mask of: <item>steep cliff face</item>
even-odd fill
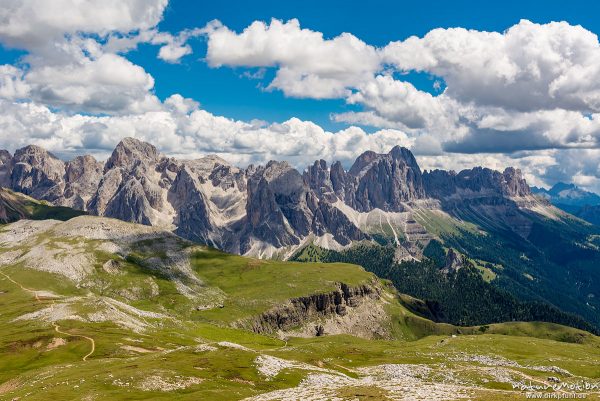
[[[393,212],[400,212],[405,210],[405,203],[425,198],[425,192],[420,169],[413,155],[408,149],[396,146],[387,154],[378,154],[372,151],[368,151],[359,156],[347,173],[338,162],[331,167],[328,177],[325,171],[326,164],[322,161],[316,163],[305,175],[305,179],[320,198],[330,202],[335,202],[333,195],[359,212],[368,212],[375,209]]]
[[[241,240],[241,252],[245,253],[253,247],[255,243],[272,245],[276,248],[299,245],[302,238],[309,234],[312,218],[313,198],[299,173],[285,162],[277,162],[271,161],[266,166],[249,169],[248,192],[248,198],[246,206],[246,228]]]
[[[84,156],[79,156],[65,164],[65,187],[63,195],[64,199],[62,205],[74,208],[80,210],[87,210],[88,203],[96,192],[103,173],[103,163],[99,162],[91,156],[88,155]]]
[[[349,245],[354,241],[358,241],[370,239],[369,235],[364,233],[339,209],[327,202],[319,202],[318,207],[315,211],[311,228],[313,233],[318,236],[325,236],[330,233],[336,242],[343,246]]]
[[[331,178],[332,174],[327,167],[327,162],[321,159],[314,162],[314,164],[308,167],[303,176],[305,183],[315,194],[319,198],[331,203],[334,203],[337,199]]]
[[[153,145],[138,140],[134,138],[124,138],[116,147],[104,166],[106,172],[114,168],[121,168],[130,169],[140,164],[148,166],[158,163],[161,158],[157,149]]]
[[[65,187],[64,178],[65,167],[63,162],[53,155],[42,148],[34,145],[32,145],[17,150],[12,160],[11,179],[11,188],[17,191],[41,200],[47,200],[51,202],[58,202],[62,196]]]
[[[11,187],[11,180],[12,160],[12,156],[9,151],[4,150],[0,150],[0,187]]]
[[[495,171],[487,168],[477,167],[472,169],[459,172],[437,170],[425,173],[423,177],[426,193],[431,197],[440,200],[442,209],[454,216],[464,220],[469,214],[478,216],[474,223],[481,225],[511,230],[524,238],[528,237],[532,227],[532,220],[524,211],[532,209],[542,210],[545,206],[540,200],[533,197],[529,187],[522,177],[521,171],[513,168],[508,168],[503,172]]]
[[[423,179],[425,190],[428,196],[443,200],[452,196],[472,198],[488,196],[509,197],[522,197],[531,195],[530,189],[526,182],[522,177],[521,171],[513,168],[507,168],[503,173],[486,168],[477,167],[469,170],[464,170],[457,174],[453,171],[436,170],[429,172],[424,172]]]
[[[185,234],[186,237],[195,241],[209,244],[216,245],[212,235],[214,230],[207,202],[201,190],[201,184],[198,177],[189,166],[184,166],[178,173],[172,185],[169,190],[168,198],[174,208],[178,212],[175,223],[177,227],[175,232],[179,234]]]
[[[337,284],[337,289],[328,293],[323,293],[291,299],[284,304],[276,307],[248,321],[240,321],[237,325],[241,327],[248,328],[257,333],[266,334],[285,333],[296,329],[309,328],[304,334],[315,336],[329,334],[322,325],[323,321],[329,318],[339,319],[339,323],[342,324],[343,318],[362,313],[367,309],[377,309],[376,303],[380,301],[382,290],[375,281],[354,287],[341,283]],[[385,337],[385,332],[374,327],[369,327],[373,337]]]
[[[104,175],[99,184],[99,189],[90,202],[90,210],[95,214],[148,225],[161,223],[160,214],[163,210],[166,191],[160,184],[165,179],[169,186],[172,178],[167,167],[166,158],[160,156],[156,148],[149,144],[131,138],[127,138],[119,143],[104,166]]]

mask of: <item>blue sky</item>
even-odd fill
[[[9,0],[0,11],[0,147],[12,151],[31,142],[44,146],[64,158],[87,152],[104,159],[124,136],[134,136],[153,143],[163,152],[180,157],[195,157],[212,152],[240,165],[284,158],[300,169],[318,158],[350,164],[363,150],[387,151],[396,144],[411,148],[424,168],[459,169],[482,165],[500,170],[509,165],[521,168],[532,185],[550,185],[562,179],[600,192],[600,44],[598,40],[600,3],[585,1],[430,1],[426,2],[370,1],[246,1],[198,2],[178,0],[63,0],[61,9],[43,0]]]
[[[580,24],[594,32],[600,32],[600,3],[585,1],[488,1],[339,1],[319,1],[311,0],[299,2],[277,1],[224,1],[220,2],[172,0],[159,27],[163,30],[175,33],[187,28],[202,26],[216,18],[235,31],[241,31],[255,20],[269,21],[272,17],[284,20],[298,17],[303,27],[322,32],[327,37],[334,37],[343,32],[350,32],[371,45],[384,46],[392,40],[401,40],[413,35],[422,36],[434,28],[461,27],[470,29],[502,31],[524,19],[540,23],[565,20],[575,25]],[[156,79],[156,94],[163,99],[175,92],[196,99],[209,111],[234,118],[248,120],[255,118],[271,121],[283,121],[293,116],[313,121],[328,129],[338,129],[346,125],[330,121],[330,112],[349,109],[343,100],[317,100],[289,98],[276,91],[264,91],[257,88],[257,81],[239,77],[243,71],[236,69],[212,69],[198,59],[204,55],[206,44],[203,38],[193,41],[194,54],[186,58],[178,65],[165,64],[156,59],[156,47],[142,46],[139,51],[129,54],[128,58],[144,66]],[[433,82],[424,74],[410,81],[423,90],[433,91]]]

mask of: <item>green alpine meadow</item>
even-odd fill
[[[0,289],[2,336],[0,343],[1,398],[6,399],[238,399],[269,400],[325,397],[332,399],[398,399],[403,398],[509,400],[524,396],[529,385],[548,386],[599,382],[600,339],[589,332],[551,322],[508,322],[466,326],[432,321],[420,299],[398,292],[393,279],[382,279],[355,264],[263,260],[232,255],[182,239],[167,231],[102,217],[80,216],[63,222],[56,220],[22,220],[2,226],[0,233],[1,268]],[[595,391],[581,391],[592,396]]]

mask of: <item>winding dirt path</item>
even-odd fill
[[[81,359],[84,361],[95,352],[95,342],[93,338],[83,335],[73,334],[60,330],[60,327],[55,323],[53,323],[54,328],[56,332],[67,336],[83,338],[87,340],[91,343],[91,350]]]
[[[61,330],[59,325],[54,322],[52,324],[54,328],[57,333],[72,337],[76,337],[85,339],[89,341],[91,345],[91,350],[81,359],[84,361],[95,352],[95,340],[92,338],[84,335],[74,334],[69,333]],[[37,302],[42,302],[38,295],[38,291],[28,288],[19,283],[6,274],[0,270],[0,274],[13,283],[19,287],[24,291],[33,294]],[[54,308],[55,304],[54,300],[51,300],[51,307]]]

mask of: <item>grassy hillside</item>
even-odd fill
[[[6,188],[0,187],[0,224],[12,222],[22,219],[42,220],[47,219],[66,220],[86,213],[79,211],[67,207],[53,206],[43,201],[36,200],[20,193],[14,192]]]
[[[443,249],[452,248],[467,256],[489,286],[479,285],[481,293],[472,294],[465,289],[465,295],[480,296],[485,300],[488,293],[501,291],[521,303],[533,305],[545,305],[550,309],[555,308],[565,313],[579,316],[596,330],[600,330],[600,248],[598,244],[600,228],[586,223],[555,208],[543,207],[543,215],[515,207],[502,213],[502,206],[492,207],[467,203],[444,212],[422,209],[414,210],[414,218],[433,237],[434,241],[420,241],[415,245],[432,259],[429,249],[432,243],[439,243]],[[413,279],[414,273],[409,265],[400,266],[401,272],[390,272],[394,261],[382,260],[367,250],[366,257],[352,249],[341,257],[322,258],[317,250],[308,247],[294,256],[299,260],[312,261],[341,261],[360,264],[369,270],[388,278],[397,277],[400,290],[421,297],[427,295],[422,291],[417,291],[417,287],[430,286],[431,280],[438,281],[435,275],[429,275],[409,289],[404,283]],[[471,319],[465,314],[474,309],[471,305],[463,312],[466,324],[487,319]],[[489,309],[491,315],[500,320],[508,318]],[[388,241],[376,240],[384,248],[393,242],[391,237]],[[538,319],[542,316],[527,312],[531,319]],[[452,323],[461,323],[462,316],[456,316]],[[463,299],[463,293],[458,292],[458,302]],[[474,290],[474,280],[467,280]],[[505,309],[515,310],[514,305]],[[479,304],[474,299],[474,307]],[[553,321],[568,322],[563,319]],[[408,247],[415,244],[403,244]],[[441,265],[437,259],[435,265]],[[441,290],[449,289],[445,285]]]
[[[600,380],[600,339],[588,333],[559,325],[515,322],[485,326],[461,327],[431,322],[406,306],[419,302],[397,294],[389,283],[355,265],[262,261],[235,256],[195,245],[157,229],[100,218],[84,216],[63,223],[23,221],[0,227],[0,399],[121,400],[188,400],[291,399],[401,399],[426,395],[428,400],[468,398],[478,400],[512,400],[525,394],[512,386],[524,380],[547,384],[549,375],[570,383]],[[345,314],[307,314],[297,327],[266,334],[255,333],[244,322],[286,306],[312,302],[328,303],[342,294],[340,288],[353,289],[369,287],[377,292],[346,304]],[[383,329],[381,339],[361,338],[364,326]],[[322,325],[326,330],[320,337],[301,328]]]

